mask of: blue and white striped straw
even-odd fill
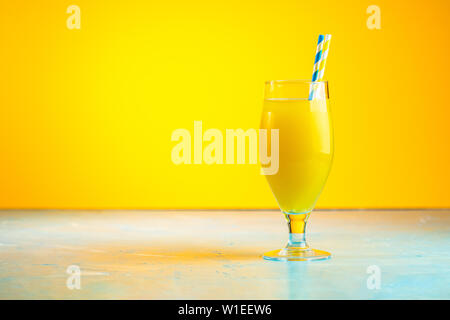
[[[314,64],[313,74],[312,78],[312,82],[321,81],[323,80],[324,72],[325,71],[326,59],[328,55],[330,41],[332,36],[328,34],[324,37],[323,35],[319,35]],[[315,84],[311,84],[310,89],[309,100],[313,100],[315,95]]]
[[[312,80],[313,81],[317,81],[319,74],[319,66],[321,59],[322,55],[322,51],[324,42],[324,37],[323,35],[319,35],[318,41],[315,58],[314,65]]]

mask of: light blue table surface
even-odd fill
[[[426,211],[316,211],[312,214],[308,228],[310,247],[332,252],[332,258],[326,261],[285,263],[265,261],[260,257],[264,252],[285,246],[287,230],[283,216],[274,211],[0,211],[0,299],[450,299],[450,210]],[[80,288],[69,289],[67,268],[72,265],[81,270]],[[372,287],[374,277],[373,270],[379,270],[379,289]]]

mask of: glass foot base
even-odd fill
[[[314,249],[308,249],[284,248],[282,249],[270,251],[264,254],[263,257],[265,260],[278,261],[313,261],[330,259],[332,255],[328,252]]]

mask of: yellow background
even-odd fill
[[[0,208],[273,208],[277,206],[257,165],[174,165],[171,161],[171,132],[179,127],[193,130],[193,120],[202,120],[204,129],[258,128],[262,105],[264,81],[270,79],[310,78],[318,33],[331,33],[333,37],[327,68],[335,127],[335,161],[329,180],[318,204],[320,208],[449,207],[450,155],[449,61],[450,1],[410,1],[308,1],[302,0],[240,1],[157,1],[153,0],[101,1],[2,1],[0,7]],[[66,28],[67,8],[71,3],[81,7],[81,31]],[[368,30],[366,8],[373,3],[381,8],[381,30]]]

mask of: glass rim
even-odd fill
[[[309,79],[288,79],[284,80],[269,80],[265,81],[265,84],[282,84],[287,83],[285,84],[292,83],[298,83],[315,84],[324,83],[328,83],[328,80],[318,81],[313,81]]]

